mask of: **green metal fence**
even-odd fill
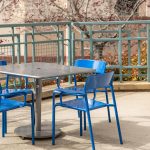
[[[78,33],[74,31],[73,35],[74,45],[74,52],[75,56],[73,57],[74,59],[81,58],[99,59],[103,59],[107,61],[108,63],[107,69],[112,69],[116,71],[116,76],[121,81],[126,80],[127,77],[134,76],[134,75],[139,77],[137,78],[143,78],[143,81],[147,76],[147,80],[150,81],[150,45],[150,31],[149,27],[150,21],[146,21],[142,20],[142,21],[124,21],[100,22],[78,22],[72,23],[72,26],[76,26],[74,27],[81,29],[80,33]],[[145,47],[142,47],[143,43],[146,43],[146,47],[147,47],[145,57],[146,60],[143,64],[143,53],[142,51]],[[76,55],[76,51],[77,51],[79,44],[80,46],[80,54]],[[95,53],[99,53],[98,58],[95,57]],[[107,59],[111,57],[111,60]],[[113,57],[114,53],[116,55]],[[135,71],[136,73],[132,72]],[[99,48],[96,47],[99,46]],[[132,61],[135,60],[135,62]],[[84,48],[87,47],[86,49]],[[86,53],[84,52],[87,51]]]
[[[38,61],[48,62],[59,63],[64,64],[67,60],[68,64],[70,61],[65,57],[64,52],[68,51],[67,46],[71,47],[71,39],[67,36],[65,35],[66,31],[66,27],[71,26],[71,22],[60,22],[56,23],[50,22],[52,23],[46,23],[16,24],[12,24],[0,25],[0,30],[3,30],[3,32],[0,36],[0,57],[1,59],[5,59],[10,63],[17,63],[26,62],[24,63]]]
[[[64,36],[66,32],[66,27],[70,28],[71,24],[70,22],[60,22],[56,23],[44,23],[12,24],[4,24],[0,25],[1,34],[0,35],[0,59],[3,60],[7,60],[7,63],[11,63],[13,64],[18,63],[39,62],[45,62],[63,64],[65,63],[70,65],[69,62],[71,61],[66,58],[64,53],[67,53],[68,49],[66,48],[67,46],[71,47],[71,40],[68,36]],[[16,89],[16,85],[21,87],[22,85],[21,81],[20,83],[20,79],[15,83],[16,79],[14,80],[12,79],[10,86],[14,85]],[[5,79],[5,76],[0,75],[0,79],[3,80]],[[5,86],[5,81],[2,81],[3,86]],[[35,82],[31,80],[30,80],[30,82]]]
[[[56,22],[38,23],[16,24],[4,24],[0,25],[0,30],[3,31],[0,35],[0,59],[6,59],[10,63],[24,63],[37,61],[59,63],[64,64],[73,65],[75,59],[79,58],[92,59],[102,59],[108,62],[107,68],[115,71],[115,75],[118,80],[122,81],[129,77],[134,76],[134,71],[136,72],[135,75],[144,80],[146,78],[149,83],[150,81],[150,21],[146,20],[142,20],[138,21],[127,21],[97,22]],[[144,47],[146,49],[144,57],[143,51]]]

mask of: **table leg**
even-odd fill
[[[42,84],[41,79],[36,79],[36,88],[35,86],[36,95],[35,110],[35,127],[36,131],[41,131],[41,103],[42,95],[41,97],[42,91]]]
[[[41,124],[41,107],[42,91],[42,83],[41,79],[36,79],[36,85],[35,90],[36,94],[35,109],[35,137],[36,139],[40,139],[51,138],[52,134],[51,133],[51,124],[50,122],[46,122]],[[24,138],[31,138],[31,125],[25,125],[27,126],[22,126],[15,129],[15,133],[21,137]],[[58,129],[54,132],[56,132],[56,137],[60,135],[62,130]]]

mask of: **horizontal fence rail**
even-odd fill
[[[127,80],[146,80],[150,83],[150,21],[146,20],[137,20],[135,21],[121,21],[99,22],[50,22],[36,23],[14,24],[0,24],[0,30],[2,31],[0,34],[0,59],[2,60],[6,59],[8,63],[23,63],[39,61],[46,62],[62,64],[73,65],[74,64],[74,60],[79,58],[104,60],[107,61],[107,70],[115,70],[115,79],[121,82]]]

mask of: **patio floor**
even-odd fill
[[[99,150],[150,150],[150,92],[116,92],[116,97],[118,106],[118,110],[119,114],[124,144],[120,146],[117,132],[114,115],[113,109],[111,109],[112,119],[112,123],[108,123],[107,118],[107,113],[105,107],[104,109],[96,110],[91,112],[95,141],[96,149]],[[14,110],[8,113],[8,133],[5,138],[0,138],[0,150],[4,149],[5,150],[48,150],[52,149],[59,150],[91,150],[91,145],[88,131],[84,132],[82,137],[79,136],[79,120],[75,111],[61,108],[57,108],[56,119],[56,123],[58,128],[62,128],[63,134],[56,139],[56,145],[54,146],[51,145],[51,139],[43,140],[37,140],[33,147],[30,140],[23,140],[19,137],[14,134],[14,129],[19,126],[27,124],[31,121],[29,120],[30,112],[29,108],[24,109]],[[51,99],[47,99],[42,102],[42,118],[43,122],[51,121]],[[100,94],[99,97],[104,101],[104,95]],[[65,97],[65,99],[69,99],[69,97]]]

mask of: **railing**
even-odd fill
[[[64,64],[73,65],[75,59],[79,58],[100,59],[105,59],[108,63],[108,69],[115,70],[116,74],[114,75],[121,81],[125,80],[130,77],[134,75],[133,71],[136,71],[136,76],[143,78],[143,81],[146,77],[148,82],[150,82],[150,21],[141,20],[143,21],[128,21],[120,22],[116,21],[112,22],[59,22],[41,23],[19,24],[4,24],[0,25],[0,30],[2,31],[0,35],[0,59],[6,59],[10,63],[32,62],[37,61],[51,62]],[[145,54],[143,57],[143,49],[146,48]],[[134,63],[132,59],[136,60]]]
[[[10,63],[15,63],[41,61],[51,62],[64,64],[65,60],[66,59],[64,54],[65,50],[66,50],[65,45],[66,44],[71,47],[71,39],[63,34],[66,32],[66,28],[70,28],[71,24],[70,22],[60,22],[58,23],[42,23],[22,24],[10,24],[0,25],[0,30],[3,30],[3,34],[0,34],[1,44],[0,42],[0,46],[1,56],[0,54],[1,59],[5,59]]]
[[[20,63],[25,62],[23,63],[39,61],[55,63],[64,64],[64,63],[69,64],[70,60],[68,60],[65,53],[70,57],[68,54],[68,50],[65,46],[71,47],[71,40],[68,33],[68,36],[65,35],[67,28],[71,36],[70,28],[71,30],[71,24],[72,23],[68,22],[50,23],[52,22],[49,23],[44,23],[12,24],[1,24],[0,27],[1,34],[0,35],[0,60],[6,60],[8,64],[9,63]],[[20,80],[20,79],[17,81],[12,79],[10,85],[11,86],[22,86]],[[1,77],[0,75],[1,80],[5,79],[5,77],[1,75]],[[5,81],[2,81],[2,87],[3,86],[5,86]],[[31,78],[30,82],[34,82]]]
[[[122,81],[126,78],[134,75],[140,77],[138,78],[143,77],[143,80],[147,77],[148,82],[150,82],[150,21],[146,21],[142,20],[143,21],[125,21],[120,22],[116,21],[108,22],[78,22],[72,23],[72,26],[74,26],[79,29],[84,29],[84,31],[82,31],[77,36],[77,32],[72,33],[73,41],[73,56],[72,54],[73,61],[77,58],[84,58],[86,57],[85,48],[87,44],[89,48],[88,48],[90,59],[95,59],[94,53],[97,49],[100,54],[96,54],[100,56],[98,60],[101,56],[103,52],[103,57],[100,59],[104,59],[108,62],[108,66],[107,68],[111,69],[115,69],[116,73],[116,76],[119,77],[119,80]],[[77,51],[77,47],[75,43],[79,43],[77,44],[80,45],[81,52],[80,50],[80,57],[79,54],[75,55]],[[146,61],[140,58],[144,56],[142,51],[146,46],[147,48],[145,52]],[[113,57],[114,53],[116,55],[110,60],[107,59],[112,55]],[[98,49],[94,48],[95,45],[100,47]],[[143,43],[147,45],[143,47],[142,48]],[[136,75],[133,72],[133,70],[137,72]],[[132,62],[133,60],[131,59],[133,59],[137,62]],[[127,53],[124,56],[123,53]],[[106,52],[109,51],[109,53]]]

